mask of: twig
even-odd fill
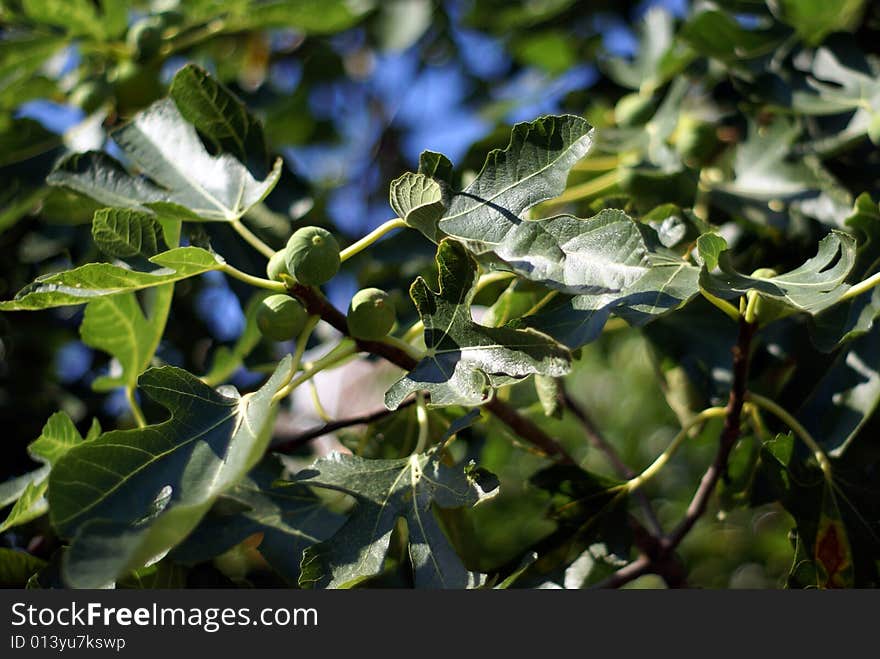
[[[328,422],[308,430],[304,431],[289,439],[276,444],[271,447],[272,452],[288,453],[292,452],[317,438],[347,427],[373,423],[392,414],[392,410],[382,409],[356,416]],[[399,410],[414,405],[415,399],[410,399],[400,405]]]
[[[740,434],[740,420],[746,398],[751,344],[757,326],[746,322],[744,318],[740,317],[738,338],[733,350],[733,381],[726,409],[725,421],[719,441],[719,447],[713,462],[704,474],[683,519],[670,535],[659,540],[657,548],[650,548],[637,559],[619,570],[600,585],[606,587],[617,588],[650,571],[662,575],[673,564],[675,550],[703,514],[718,482],[726,472],[729,456]]]
[[[740,420],[746,397],[751,342],[756,328],[755,324],[748,323],[741,317],[739,321],[739,331],[736,345],[733,348],[733,381],[727,405],[727,414],[720,438],[718,451],[713,462],[704,474],[684,517],[665,543],[669,552],[676,548],[706,510],[709,500],[720,478],[726,473],[728,458],[740,434]]]
[[[563,462],[574,463],[572,456],[556,441],[530,420],[523,416],[495,397],[484,406],[518,436],[542,450],[546,455],[559,458]],[[316,289],[294,282],[288,291],[300,299],[309,313],[319,315],[325,321],[344,335],[349,335],[345,316],[337,309]],[[363,351],[379,356],[404,369],[411,370],[417,365],[416,360],[404,350],[384,342],[356,339],[357,346]]]
[[[622,459],[614,447],[607,441],[586,412],[570,395],[563,386],[561,392],[562,401],[582,425],[589,442],[606,456],[619,476],[628,480],[633,478],[637,475]],[[662,534],[662,526],[647,496],[641,491],[636,491],[635,496],[647,519],[655,533]]]
[[[619,476],[624,478],[631,479],[637,474],[625,464],[613,446],[603,436],[586,412],[570,395],[563,387],[561,394],[563,402],[582,425],[589,442],[606,456]]]
[[[628,583],[644,575],[652,572],[654,564],[651,558],[644,554],[642,554],[635,560],[629,563],[615,572],[607,578],[594,586],[598,589],[603,588],[614,589],[619,588]]]

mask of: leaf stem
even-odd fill
[[[533,315],[542,309],[558,295],[559,291],[555,290],[550,291],[536,303],[527,311],[522,315],[525,317]]]
[[[125,389],[125,395],[133,417],[138,427],[141,428],[145,427],[147,424],[145,417],[135,397],[135,391],[133,386],[127,386]]]
[[[790,413],[774,401],[749,391],[746,395],[746,400],[758,408],[765,410],[778,418],[790,428],[804,443],[812,452],[821,470],[829,481],[832,476],[832,469],[829,459],[819,444],[799,421]]]
[[[735,322],[738,322],[740,318],[740,311],[729,302],[715,296],[707,291],[701,286],[700,291],[701,295],[708,301],[724,313]]]
[[[580,161],[571,168],[576,171],[606,171],[616,168],[620,163],[620,158],[617,156],[605,156],[591,157]]]
[[[202,27],[187,32],[183,32],[176,36],[168,43],[161,48],[160,55],[163,59],[176,52],[193,46],[203,41],[221,33],[227,28],[227,24],[225,20],[220,18],[216,18],[207,23]]]
[[[757,321],[757,307],[759,299],[759,291],[749,290],[746,295],[747,300],[744,315],[745,322],[752,324]]]
[[[220,268],[221,271],[234,278],[257,287],[277,292],[286,292],[287,289],[283,283],[258,277],[244,273],[228,263],[224,263]]]
[[[570,187],[561,195],[551,200],[544,202],[544,206],[554,206],[575,201],[583,200],[605,191],[613,187],[618,183],[619,177],[619,172],[615,169],[607,173],[596,177],[581,184]]]
[[[357,353],[357,347],[356,343],[343,341],[326,355],[314,362],[305,364],[300,376],[292,379],[273,396],[273,402],[278,402],[292,393],[297,387],[310,379],[320,372],[338,364],[344,361]]]
[[[314,379],[310,379],[308,382],[312,401],[315,410],[321,420],[328,424],[333,421],[332,417],[328,414],[320,399],[320,396],[316,385]]]
[[[229,222],[236,232],[250,245],[257,251],[267,258],[271,258],[275,254],[275,250],[273,249],[248,229],[240,219],[236,219]]]
[[[483,290],[487,287],[495,283],[516,277],[515,273],[507,271],[493,271],[479,277],[475,287],[475,294]]]
[[[367,248],[390,232],[407,226],[405,221],[399,218],[395,218],[387,221],[351,245],[340,252],[340,260],[344,262]]]
[[[727,409],[723,407],[711,407],[702,411],[685,423],[679,432],[673,439],[669,446],[656,458],[654,462],[639,474],[628,481],[623,486],[631,493],[636,491],[657,474],[667,464],[684,441],[688,438],[690,430],[710,419],[724,417],[727,413]]]
[[[320,321],[320,316],[312,315],[308,318],[297,340],[293,358],[288,375],[281,385],[273,398],[274,403],[278,397],[278,394],[289,384],[299,370],[303,355],[306,349],[309,340],[314,329]]]
[[[854,285],[841,295],[836,304],[849,299],[850,299],[870,290],[880,284],[880,271],[870,277]]]
[[[409,343],[417,338],[424,330],[424,323],[420,320],[414,323],[404,334],[401,340],[407,343]]]
[[[429,435],[429,421],[428,414],[425,402],[425,397],[423,392],[416,393],[416,415],[418,423],[418,436],[415,448],[412,454],[419,454],[423,452],[427,446]]]

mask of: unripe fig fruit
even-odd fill
[[[615,121],[619,126],[628,127],[644,124],[651,118],[654,112],[655,108],[653,100],[650,96],[643,96],[637,93],[632,93],[622,97],[616,104],[614,112]]]
[[[285,252],[287,270],[296,281],[306,285],[320,285],[326,283],[340,270],[340,251],[338,243],[331,233],[322,228],[310,226],[298,230],[289,238]]]
[[[283,341],[291,339],[299,335],[304,328],[308,315],[301,303],[296,299],[284,294],[276,294],[268,297],[261,303],[257,311],[256,320],[259,330],[265,337],[277,341]]]
[[[162,39],[162,26],[158,18],[148,17],[137,21],[130,27],[126,36],[126,41],[136,61],[143,62],[151,59],[158,53]]]
[[[717,137],[715,125],[685,114],[681,116],[672,137],[676,151],[685,162],[692,165],[704,164],[718,148],[719,142]]]
[[[764,325],[768,323],[790,314],[791,310],[783,304],[780,300],[767,297],[759,293],[752,293],[758,296],[754,303],[753,312],[759,324]],[[777,276],[778,272],[771,268],[759,268],[752,273],[750,277],[764,279],[769,279]]]
[[[163,89],[158,77],[160,72],[156,65],[142,66],[130,60],[124,60],[116,66],[109,76],[109,80],[113,85],[117,101],[117,107],[123,115],[144,108],[162,95]]]
[[[80,108],[88,114],[94,113],[111,94],[112,90],[106,82],[102,80],[86,80],[75,87],[71,93],[69,99],[71,104]]]
[[[276,281],[282,281],[282,275],[289,275],[286,262],[286,254],[284,250],[282,250],[275,253],[270,259],[267,265],[267,275],[269,279]]]
[[[394,325],[396,318],[395,309],[389,298],[388,294],[378,288],[366,288],[357,292],[353,298],[348,310],[347,321],[349,332],[353,337],[368,340],[379,340],[387,336]]]

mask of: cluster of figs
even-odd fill
[[[339,244],[331,233],[320,227],[309,226],[301,228],[292,234],[285,248],[275,253],[268,263],[267,274],[270,279],[287,284],[294,282],[308,286],[320,286],[336,275],[341,265]],[[347,319],[349,334],[355,338],[365,340],[380,340],[390,332],[396,321],[395,309],[387,293],[377,288],[367,288],[359,291],[353,296],[348,310]],[[263,299],[256,316],[257,326],[264,336],[275,341],[286,341],[297,337],[304,329],[309,314],[299,300],[287,294],[275,294]]]

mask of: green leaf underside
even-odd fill
[[[563,192],[570,168],[588,152],[593,142],[593,128],[584,119],[571,115],[541,117],[533,122],[516,124],[513,129],[510,144],[503,150],[497,149],[490,152],[481,171],[466,189],[452,194],[447,210],[440,222],[440,229],[447,234],[473,242],[475,247],[485,244],[496,246],[505,242],[508,233],[523,223],[523,213],[534,205],[557,196]]]
[[[297,475],[295,482],[344,492],[356,498],[357,505],[342,528],[329,540],[305,550],[300,585],[311,587],[347,588],[382,571],[393,530],[399,518],[406,519],[414,582],[417,588],[465,588],[479,585],[482,577],[465,569],[432,512],[432,507],[453,508],[473,506],[498,492],[496,482],[483,486],[463,469],[444,466],[437,451],[394,460],[367,460],[356,456],[332,453]]]
[[[753,290],[784,305],[792,310],[814,314],[835,304],[849,288],[844,282],[854,265],[856,256],[856,239],[849,234],[834,230],[821,241],[816,255],[794,270],[774,277],[754,277],[742,275],[734,269],[729,251],[722,252],[718,258],[719,273],[711,273],[704,267],[700,275],[700,285],[714,295],[723,299],[732,299]]]
[[[303,549],[326,539],[342,526],[343,517],[329,510],[315,493],[305,486],[275,486],[282,473],[279,460],[273,456],[265,459],[240,482],[222,496],[189,537],[174,549],[171,556],[175,561],[183,563],[196,563],[208,560],[230,549],[254,534],[263,534],[257,549],[271,567],[289,583],[295,585],[298,581]]]
[[[689,55],[675,53],[674,42],[674,23],[672,15],[658,7],[647,11],[638,29],[642,46],[633,59],[622,57],[609,59],[603,64],[609,76],[622,86],[637,90],[643,87],[650,90],[659,86],[686,62]]]
[[[104,208],[95,213],[92,225],[92,236],[95,243],[105,254],[122,258],[138,256],[149,258],[165,250],[162,228],[152,213],[123,208]]]
[[[817,48],[810,66],[809,90],[797,90],[793,93],[792,104],[799,112],[818,115],[833,114],[856,111],[850,123],[844,132],[849,133],[853,131],[854,125],[860,127],[862,133],[866,132],[870,115],[880,110],[880,81],[868,72],[853,67],[846,57],[842,57],[828,47]]]
[[[707,233],[700,236],[697,241],[697,250],[707,270],[711,271],[718,267],[719,255],[727,249],[727,241],[721,236],[714,233]]]
[[[169,92],[184,119],[190,122],[220,150],[230,153],[242,162],[247,162],[249,157],[255,155],[265,155],[266,147],[261,124],[249,114],[244,103],[200,67],[189,63],[178,71],[173,78]]]
[[[72,155],[61,162],[46,180],[51,184],[68,187],[109,206],[144,209],[146,205],[158,202],[177,205],[189,211],[196,218],[208,221],[236,221],[270,193],[281,175],[281,159],[277,160],[269,176],[264,181],[257,181],[242,163],[229,153],[212,156],[206,150],[193,126],[185,120],[172,99],[162,99],[137,115],[133,121],[113,133],[113,138],[131,162],[146,178],[130,174],[117,162],[105,154],[94,152]]]
[[[135,387],[138,377],[149,365],[163,333],[173,294],[173,284],[166,284],[154,288],[153,308],[149,319],[144,313],[134,292],[98,298],[87,305],[80,329],[81,338],[85,344],[108,353],[115,358],[120,370],[119,374],[100,376],[93,381],[92,386],[95,391],[108,391],[118,387]]]
[[[48,487],[48,479],[51,468],[67,451],[82,442],[92,440],[100,434],[100,428],[96,419],[84,441],[69,416],[64,412],[56,412],[47,421],[42,430],[41,435],[28,446],[28,452],[34,460],[42,462],[44,466],[17,479],[15,483],[8,482],[3,485],[14,485],[14,499],[10,500],[4,497],[0,505],[6,505],[14,500],[14,505],[0,526],[0,533],[14,527],[28,522],[41,516],[48,511],[48,503],[45,497]]]
[[[828,352],[845,342],[869,332],[880,313],[880,289],[874,288],[870,293],[861,295],[818,314],[811,319],[811,332],[814,343],[822,350]],[[866,193],[856,199],[852,213],[844,222],[847,227],[859,237],[856,263],[852,272],[853,278],[864,279],[875,274],[880,266],[880,214],[877,203],[872,200],[871,196]]]
[[[437,224],[444,211],[443,193],[439,183],[426,175],[418,173],[406,173],[391,183],[390,190],[390,203],[395,213],[411,227],[419,230],[432,241],[438,241]]]
[[[35,310],[61,306],[82,304],[98,298],[136,291],[151,287],[174,282],[213,270],[220,269],[224,263],[219,256],[197,247],[183,247],[170,250],[148,259],[159,268],[149,272],[134,271],[121,266],[104,263],[90,263],[71,270],[40,277],[24,288],[10,301],[0,302],[0,311]]]
[[[788,210],[818,219],[832,226],[852,203],[849,193],[833,177],[814,156],[792,159],[790,155],[802,128],[796,123],[780,117],[764,128],[754,122],[750,122],[747,138],[737,146],[734,156],[732,180],[710,184],[711,198],[721,208],[734,215],[741,215],[760,223],[784,226],[790,221]]]
[[[64,581],[72,587],[98,587],[109,584],[134,569],[153,563],[192,531],[217,498],[236,484],[261,458],[270,438],[274,406],[272,398],[288,375],[292,358],[283,359],[268,382],[253,394],[231,396],[214,391],[188,372],[174,367],[153,368],[142,374],[138,382],[143,391],[172,414],[167,421],[137,429],[112,431],[70,450],[53,468],[49,478],[50,519],[60,535],[73,539],[63,562]]]
[[[424,334],[428,355],[406,376],[393,385],[385,394],[385,404],[390,409],[396,409],[408,395],[417,391],[427,391],[431,397],[431,405],[478,405],[488,401],[493,386],[536,373],[558,377],[569,371],[570,352],[547,336],[533,330],[485,327],[472,321],[470,307],[474,292],[477,264],[461,243],[446,239],[440,243],[436,259],[439,271],[439,292],[432,291],[422,277],[417,279],[409,291],[425,326]]]
[[[698,292],[699,269],[677,257],[649,252],[645,273],[631,284],[616,291],[563,297],[553,301],[534,315],[523,319],[528,326],[548,334],[572,349],[582,346],[596,339],[600,335],[609,316],[613,313],[633,325],[639,326],[649,322],[659,315],[679,307]]]
[[[491,151],[480,173],[464,191],[450,193],[446,210],[439,222],[439,234],[458,238],[475,254],[489,254],[518,275],[576,297],[562,309],[557,302],[549,320],[544,312],[528,323],[575,348],[595,338],[610,313],[617,313],[638,324],[683,303],[698,292],[698,269],[681,259],[650,251],[639,225],[621,210],[605,210],[586,220],[566,214],[539,220],[525,219],[525,213],[535,205],[559,195],[564,190],[569,170],[592,146],[593,128],[582,119],[570,115],[545,117],[515,126],[507,149]],[[430,209],[430,221],[443,199],[443,186],[449,175],[446,167],[437,167],[442,173],[430,199],[438,198],[436,205],[412,206],[418,210]],[[412,174],[398,180],[391,193],[424,185],[424,179]],[[430,172],[430,161],[426,160],[424,169]]]
[[[866,334],[846,344],[807,398],[798,413],[798,417],[812,435],[816,437],[826,452],[835,457],[842,455],[852,444],[856,437],[871,417],[880,402],[880,327],[875,326]]]

